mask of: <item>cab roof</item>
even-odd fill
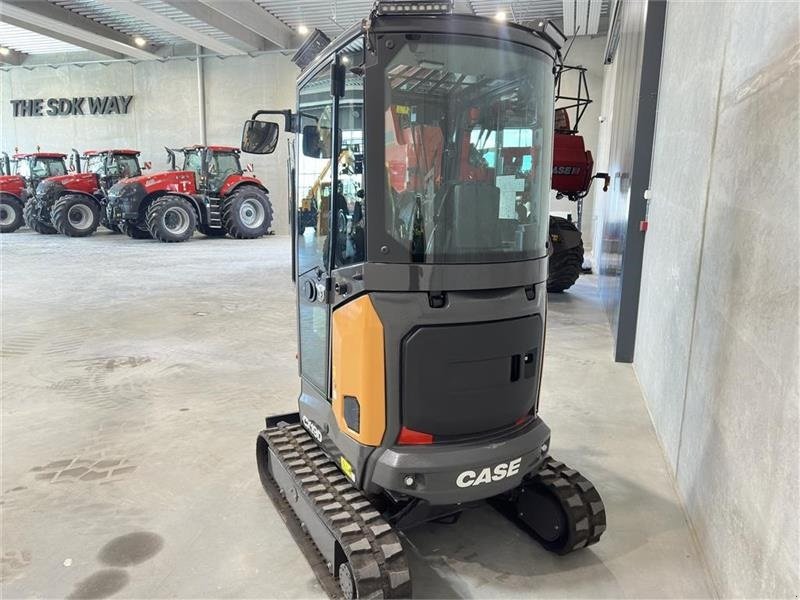
[[[135,156],[140,154],[140,151],[131,149],[104,149],[100,150],[86,150],[81,154],[86,157],[95,156],[108,153],[112,154],[129,155]]]
[[[218,145],[212,145],[204,146],[199,144],[197,145],[189,146],[183,148],[183,151],[188,151],[199,150],[205,148],[215,152],[231,152],[238,153],[241,151],[238,147]]]
[[[57,158],[65,159],[67,155],[60,153],[38,152],[32,153],[18,153],[13,155],[13,159],[21,159],[33,157],[34,158]]]

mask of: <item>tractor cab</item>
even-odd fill
[[[85,170],[96,175],[103,189],[108,189],[119,180],[138,176],[143,173],[138,158],[140,153],[136,150],[122,149],[96,151],[92,150],[84,152],[82,157]]]
[[[67,155],[59,153],[38,153],[19,153],[14,155],[11,162],[13,174],[23,177],[28,183],[30,189],[35,190],[38,183],[42,180],[50,177],[63,175],[67,174],[67,167],[65,161]]]
[[[220,197],[224,188],[230,177],[241,177],[243,173],[240,162],[238,148],[227,146],[198,146],[183,148],[184,159],[183,170],[195,173],[199,191],[210,196]]]

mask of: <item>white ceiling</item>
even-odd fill
[[[105,48],[108,56],[117,57],[149,58],[140,50],[125,51],[125,44],[133,46],[133,38],[139,35],[148,41],[145,51],[167,53],[169,48],[197,42],[196,36],[187,36],[188,29],[206,42],[205,47],[223,47],[225,54],[247,52],[275,47],[276,31],[259,30],[262,16],[287,39],[296,34],[298,27],[319,28],[332,38],[369,13],[375,0],[187,0],[196,3],[193,8],[184,6],[193,16],[181,9],[180,0],[7,0],[8,4],[30,11],[42,11],[49,16],[52,29],[45,29],[35,18],[30,30],[24,28],[18,19],[4,19],[13,23],[0,22],[0,45],[25,54],[43,54],[79,51],[87,49],[97,51],[97,43],[88,45],[75,35],[75,30],[57,31],[61,22],[93,29],[98,26],[100,36],[106,34],[115,41]],[[607,14],[609,0],[456,0],[456,11],[491,17],[502,10],[508,19],[523,23],[545,18],[562,19],[566,7],[570,15],[581,14],[595,13]],[[136,17],[126,13],[126,6],[137,4]],[[238,20],[226,29],[218,20],[221,12],[223,21]],[[153,14],[151,22],[140,17]],[[177,25],[170,28],[164,18]],[[3,20],[3,8],[0,3],[0,20]]]

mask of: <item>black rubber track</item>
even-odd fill
[[[577,471],[560,462],[548,457],[530,483],[524,485],[537,488],[541,492],[548,494],[559,503],[566,519],[567,528],[559,538],[553,541],[538,539],[545,548],[560,555],[564,555],[597,543],[606,528],[606,514],[603,502],[594,485]]]
[[[49,223],[42,221],[36,214],[36,209],[34,201],[30,201],[25,204],[23,211],[24,220],[27,226],[32,230],[38,233],[48,235],[58,233],[56,229]]]
[[[79,195],[73,194],[67,194],[60,197],[54,204],[51,210],[51,218],[53,225],[58,232],[69,237],[86,237],[92,235],[100,225],[101,215],[98,204],[95,201]],[[77,229],[69,223],[69,213],[73,207],[80,204],[87,205],[93,216],[93,221],[86,229]]]
[[[577,246],[558,252],[554,252],[550,257],[548,263],[548,269],[547,292],[563,292],[575,284],[581,274],[584,257],[584,249],[582,238]],[[560,217],[550,216],[551,222],[557,222],[557,229],[567,229],[580,233],[573,222]]]
[[[355,580],[359,598],[411,598],[411,579],[405,554],[396,532],[383,518],[364,494],[355,487],[299,424],[275,427],[266,431],[269,447],[293,476],[306,501],[338,541],[346,557]],[[315,573],[329,595],[339,587],[328,569],[315,568]],[[261,478],[265,488],[276,487],[274,479],[267,475]],[[292,516],[296,521],[296,515],[287,507]],[[313,568],[315,562],[307,556]]]
[[[0,195],[0,205],[2,205],[2,210],[7,214],[11,213],[13,220],[5,225],[0,225],[0,233],[10,233],[15,231],[21,227],[24,223],[23,208],[23,204],[16,197],[5,195]]]
[[[253,239],[267,235],[272,224],[273,218],[273,210],[267,193],[263,190],[252,185],[247,185],[236,189],[225,201],[222,213],[222,220],[225,231],[232,237],[238,239]],[[248,199],[254,199],[261,203],[264,213],[264,222],[256,228],[247,227],[241,220],[239,213],[240,204]]]

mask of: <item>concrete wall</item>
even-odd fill
[[[602,55],[605,45],[605,36],[592,37],[584,36],[576,38],[565,61],[572,66],[583,66],[587,68],[586,78],[590,96],[594,101],[587,108],[579,125],[587,149],[591,151],[595,159],[595,171],[604,171],[606,166],[598,161],[597,153],[599,130],[599,121],[604,72]],[[600,186],[593,185],[594,190],[584,199],[582,232],[585,249],[590,251],[593,241],[593,216],[596,189]],[[556,200],[554,191],[551,195],[551,213],[571,213],[577,219],[576,204],[566,199]],[[574,97],[577,93],[577,76],[567,75],[562,82],[562,93]],[[574,111],[570,110],[570,119],[574,119]]]
[[[200,143],[200,130],[196,62],[183,59],[159,62],[92,64],[83,66],[41,67],[30,70],[18,68],[0,72],[0,150],[11,152],[17,146],[24,151],[32,151],[38,144],[45,150],[68,152],[70,148],[132,147],[142,151],[141,161],[151,161],[155,171],[167,168],[165,146],[177,147]],[[296,67],[282,54],[267,54],[254,57],[204,58],[207,138],[209,144],[240,145],[242,123],[258,108],[294,108]],[[9,100],[23,98],[122,95],[133,94],[134,98],[128,115],[98,115],[14,118]],[[288,232],[287,205],[286,144],[280,144],[277,153],[267,157],[242,154],[242,163],[254,163],[255,172],[265,183],[270,191],[276,217],[273,227],[279,234]]]
[[[800,532],[798,528],[799,390],[798,224],[800,141],[800,5],[794,2],[765,4],[760,2],[713,3],[674,2],[669,4],[651,182],[650,227],[646,238],[635,365],[655,426],[721,597],[796,598],[800,587]]]

